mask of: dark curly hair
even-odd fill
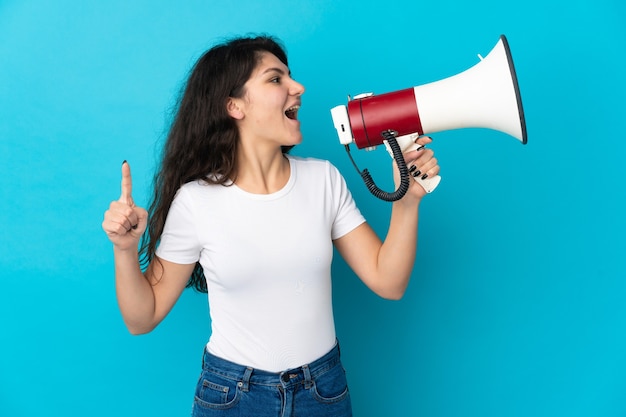
[[[285,49],[276,38],[266,35],[230,39],[213,47],[202,55],[193,67],[178,101],[175,114],[164,147],[160,164],[154,177],[154,188],[148,210],[149,216],[148,227],[142,238],[139,252],[142,268],[146,268],[154,259],[168,212],[178,189],[187,182],[201,179],[210,183],[225,185],[237,179],[237,153],[239,142],[239,132],[234,120],[228,115],[226,105],[229,97],[241,98],[245,92],[243,88],[265,52],[273,53],[283,64],[288,65]],[[186,286],[200,292],[207,292],[206,281],[201,267],[198,262]],[[288,152],[290,148],[284,147],[283,152]]]

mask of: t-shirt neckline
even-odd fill
[[[289,162],[290,166],[290,173],[289,178],[286,184],[279,190],[273,193],[265,194],[261,194],[253,193],[246,191],[242,189],[234,183],[231,183],[229,186],[236,190],[240,194],[250,199],[265,201],[269,201],[278,199],[288,194],[293,187],[295,183],[296,179],[296,165],[293,159],[289,155],[285,154],[285,156]]]

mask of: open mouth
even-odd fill
[[[292,120],[297,120],[297,117],[298,111],[300,107],[298,104],[287,109],[285,112],[286,117]]]

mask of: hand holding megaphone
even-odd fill
[[[432,193],[439,184],[442,178],[438,175],[428,176],[423,167],[417,165],[414,171],[409,170],[409,173],[414,179],[427,193]],[[396,140],[403,154],[415,150],[423,149],[424,145],[417,142],[420,137],[418,134],[412,134],[399,137],[397,137]],[[383,141],[384,144],[391,157],[394,158],[394,154],[388,141]]]
[[[442,80],[423,85],[378,95],[371,93],[361,94],[349,99],[347,106],[337,106],[330,110],[341,143],[349,150],[349,144],[354,143],[360,149],[370,149],[384,143],[388,151],[400,167],[402,163],[400,155],[415,146],[415,139],[422,135],[447,130],[466,128],[486,128],[503,132],[519,140],[524,144],[528,141],[520,93],[509,47],[503,34],[496,45],[485,58],[480,57],[481,61],[464,72]],[[361,173],[372,194],[387,201],[395,201],[404,195],[400,188],[393,193],[382,193],[374,186],[365,169]],[[425,180],[417,179],[427,192],[434,190],[441,180],[439,176]]]

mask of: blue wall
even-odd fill
[[[506,33],[513,52],[527,119],[530,142],[525,146],[503,134],[476,128],[435,134],[433,146],[442,166],[443,183],[423,204],[417,264],[406,296],[400,303],[381,300],[363,286],[338,257],[334,265],[336,322],[350,381],[356,416],[490,417],[565,416],[626,416],[626,304],[624,130],[626,8],[621,0],[427,2],[418,0],[387,2],[364,0],[251,1],[32,1],[0,0],[0,416],[188,416],[209,323],[205,296],[186,291],[168,318],[151,334],[134,338],[126,332],[115,302],[111,247],[100,227],[103,211],[119,195],[120,163],[127,158],[133,166],[136,201],[146,203],[157,154],[176,93],[193,61],[219,37],[250,32],[268,32],[283,38],[289,51],[292,72],[307,88],[301,113],[306,141],[294,153],[329,159],[342,170],[362,211],[380,234],[385,232],[390,205],[370,197],[338,143],[328,110],[346,101],[346,95],[369,91],[381,93],[437,80],[469,68],[497,42],[499,34]],[[383,149],[371,153],[352,152],[384,184],[391,164]]]

